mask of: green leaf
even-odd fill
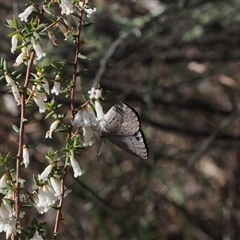
[[[19,131],[19,129],[16,125],[12,124],[13,131],[14,130],[17,134]]]
[[[19,35],[19,32],[17,31],[15,31],[7,35],[7,37],[11,37],[15,35]]]
[[[27,231],[23,228],[22,227],[21,232],[22,234],[26,236],[28,235],[28,231]]]
[[[52,4],[53,3],[43,3],[45,7],[44,8],[45,12],[51,15],[54,15],[52,11],[51,12]]]
[[[21,206],[24,208],[32,208],[34,206],[30,204],[22,204]]]
[[[45,32],[40,32],[39,35],[41,38],[48,38],[48,34]]]
[[[29,33],[28,33],[23,37],[28,38],[33,36],[33,33],[31,32]]]
[[[82,60],[88,59],[86,60],[91,60],[91,59],[84,55],[80,53],[79,52],[78,57],[80,59],[84,59]]]
[[[75,74],[78,76],[82,76],[89,70],[86,69],[84,69],[79,71]]]
[[[15,77],[16,79],[16,80],[20,78],[22,75],[23,74],[19,74]]]
[[[45,29],[46,28],[46,24],[42,24],[38,25],[38,26],[35,31],[38,32],[39,32]]]
[[[41,35],[37,32],[35,32],[34,35],[37,39],[41,39]]]
[[[52,117],[55,113],[56,112],[52,111],[48,113],[45,117],[45,119]]]
[[[78,13],[74,12],[70,14],[78,18],[79,17]],[[77,8],[77,5],[76,6]]]
[[[32,222],[31,220],[31,225],[34,226],[34,225],[38,225],[38,220],[37,222],[36,218],[33,218]]]
[[[84,22],[82,26],[85,27],[91,26],[93,23],[94,22],[90,21],[88,22]]]
[[[84,92],[83,95],[83,99],[86,101],[88,101],[88,94],[87,96]]]
[[[31,44],[31,41],[29,40],[25,42],[23,46],[22,44],[22,47],[27,46]]]
[[[33,180],[36,185],[38,185],[38,178],[35,176],[33,176]]]
[[[8,71],[7,64],[6,60],[4,58],[3,65],[3,69],[6,73]]]
[[[55,132],[68,132],[68,128],[62,128],[60,129],[56,129]]]
[[[55,206],[51,206],[53,209],[58,210],[59,210],[59,207]]]
[[[12,28],[14,28],[14,24],[12,19],[6,19],[8,25],[7,26],[7,27]]]
[[[19,26],[17,19],[18,18],[13,17],[13,18],[12,22],[14,27],[17,29]]]
[[[26,23],[25,26],[24,30],[26,30],[26,32],[31,33],[32,33],[32,28],[31,24]]]

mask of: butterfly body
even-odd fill
[[[140,120],[136,111],[131,107],[127,104],[123,102],[114,105],[104,116],[99,122],[98,131],[100,137],[104,137],[113,143],[127,152],[135,156],[138,156],[144,159],[147,159],[148,153],[147,147],[143,133],[140,128]]]

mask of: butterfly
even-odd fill
[[[136,111],[130,106],[126,102],[121,102],[116,104],[112,107],[110,109],[99,122],[98,131],[100,137],[106,138],[114,144],[121,148],[127,152],[135,156],[141,157],[143,159],[148,159],[148,150],[144,135],[140,128],[141,123],[138,115]]]

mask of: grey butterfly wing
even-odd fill
[[[106,132],[118,135],[132,135],[136,133],[140,128],[140,121],[138,116],[135,110],[127,104],[123,102],[114,105],[104,116],[102,120],[103,131]]]
[[[126,136],[120,136],[114,135],[107,133],[105,133],[105,137],[114,144],[121,148],[127,152],[135,156],[141,157],[143,159],[147,159],[148,155],[148,151],[147,147],[143,133],[139,129],[134,135]]]

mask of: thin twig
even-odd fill
[[[72,119],[74,119],[75,113],[75,103],[74,105],[75,97],[75,89],[77,77],[77,73],[79,60],[80,46],[81,43],[80,38],[82,26],[82,24],[83,10],[82,10],[79,15],[79,19],[78,23],[77,32],[76,46],[74,62],[72,83],[74,87],[71,90],[71,105]],[[62,208],[64,200],[64,189],[66,176],[69,167],[66,162],[63,171],[61,183],[61,191],[62,195],[58,205],[58,208],[55,222],[54,233],[53,239],[56,240],[58,236],[58,232],[60,221],[62,217],[61,216]],[[72,126],[70,126],[68,132],[68,138],[71,139],[72,133]],[[85,3],[85,1],[83,1],[83,6]]]
[[[17,181],[16,194],[15,198],[16,200],[15,205],[16,217],[19,222],[20,212],[20,181],[19,181],[21,177],[21,166],[23,149],[24,139],[25,126],[26,122],[25,120],[26,110],[26,104],[27,90],[30,78],[30,75],[33,63],[35,56],[35,52],[32,52],[30,58],[27,68],[24,86],[23,86],[22,90],[21,107],[21,115],[19,131],[18,151],[17,155],[16,168],[16,177]],[[18,235],[14,236],[15,239],[18,239]]]

